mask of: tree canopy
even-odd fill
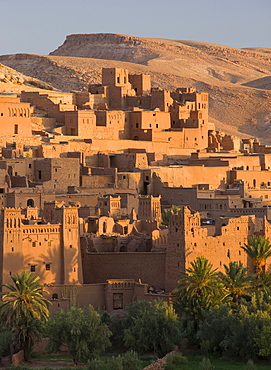
[[[232,297],[233,302],[236,303],[241,296],[245,294],[248,294],[252,287],[254,280],[254,276],[249,275],[247,274],[248,268],[245,268],[241,262],[241,264],[236,261],[228,263],[230,266],[224,265],[225,273],[219,272],[218,275],[219,278],[225,288],[226,292],[228,292],[229,296]]]
[[[260,278],[260,276],[264,271],[265,273],[265,266],[267,258],[271,257],[271,245],[269,239],[263,236],[262,236],[253,235],[248,238],[248,243],[241,247],[248,255],[251,259],[252,264],[255,266],[256,273],[258,278]]]
[[[198,257],[196,260],[191,262],[185,273],[181,272],[181,276],[179,280],[179,285],[175,291],[177,298],[175,305],[178,313],[184,318],[189,320],[193,318],[197,319],[201,317],[203,311],[219,304],[227,297],[227,293],[223,286],[218,278],[218,274],[217,269],[213,269],[213,265],[204,257]]]
[[[14,284],[3,284],[3,287],[8,290],[1,293],[2,301],[0,304],[0,313],[1,319],[5,324],[8,327],[12,328],[15,349],[19,350],[23,349],[27,356],[30,352],[33,346],[34,342],[38,340],[42,335],[44,326],[43,324],[48,318],[49,314],[48,307],[49,301],[44,298],[42,294],[46,292],[42,286],[38,284],[39,278],[28,271],[23,271],[10,277]]]
[[[179,321],[172,305],[160,300],[156,300],[151,302],[145,301],[139,302],[135,302],[127,306],[126,311],[126,315],[123,320],[124,332],[124,342],[126,346],[139,353],[154,351],[159,357],[164,355],[173,349],[174,345],[178,344],[180,338]]]
[[[50,318],[47,324],[47,333],[49,338],[48,349],[51,352],[58,351],[62,345],[67,346],[69,353],[76,365],[79,362],[86,362],[98,356],[104,350],[111,345],[110,340],[111,333],[106,324],[102,322],[100,314],[90,305],[86,309],[73,307],[66,312],[64,311],[60,311]]]

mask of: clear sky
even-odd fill
[[[132,0],[0,0],[0,55],[5,54],[21,53],[46,54],[54,50],[64,42],[66,35],[81,33],[117,33],[135,36],[202,41],[235,47],[271,47],[271,0]]]

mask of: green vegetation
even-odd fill
[[[139,358],[137,353],[133,351],[129,351],[123,355],[113,356],[109,362],[109,369],[112,370],[141,370],[142,368],[142,364]]]
[[[49,313],[47,306],[49,302],[42,295],[45,291],[42,286],[38,284],[39,277],[36,277],[28,271],[23,271],[19,274],[16,274],[11,277],[13,284],[6,284],[2,285],[9,291],[1,293],[2,301],[0,304],[0,314],[1,320],[7,328],[10,328],[12,332],[14,351],[24,350],[26,358],[29,356],[33,348],[34,343],[40,339],[44,332],[44,322],[48,319]]]
[[[168,355],[166,360],[166,364],[164,367],[165,370],[173,370],[175,369],[177,365],[183,364],[187,364],[189,362],[187,358],[180,353],[176,353],[174,354],[170,354]]]
[[[58,312],[50,318],[47,324],[47,334],[49,338],[48,348],[49,352],[59,351],[61,346],[67,346],[69,353],[75,364],[79,362],[85,363],[89,360],[96,358],[102,352],[111,345],[109,338],[111,333],[106,324],[102,322],[100,314],[91,306],[85,309],[73,307],[66,312],[62,311]]]
[[[75,364],[84,364],[83,370],[140,370],[150,362],[150,358],[143,360],[142,355],[161,357],[170,352],[176,345],[180,346],[185,341],[190,351],[190,355],[184,356],[180,353],[168,355],[164,370],[185,369],[228,369],[245,369],[249,370],[262,369],[270,365],[267,359],[271,359],[271,272],[265,272],[266,259],[271,256],[269,240],[261,236],[252,236],[244,248],[255,267],[255,274],[249,275],[247,268],[235,260],[224,266],[224,272],[218,272],[206,258],[200,256],[193,261],[185,272],[180,273],[179,284],[175,292],[176,296],[174,305],[159,300],[130,303],[126,308],[124,317],[120,319],[105,313],[98,313],[91,305],[85,309],[73,307],[66,312],[62,311],[58,312],[52,317],[48,317],[47,301],[42,296],[44,290],[38,283],[38,279],[28,272],[22,272],[11,277],[13,284],[3,286],[9,291],[3,293],[0,308],[2,324],[0,331],[0,355],[8,355],[11,341],[13,341],[15,350],[24,349],[29,355],[35,341],[45,335],[49,337],[48,351],[59,351],[61,346],[66,346],[69,355]],[[103,352],[112,344],[112,352]],[[198,352],[194,348],[201,348]]]
[[[169,225],[170,216],[173,214],[178,214],[178,213],[182,208],[175,205],[173,205],[171,209],[165,209],[162,213],[162,225],[167,226]]]
[[[259,236],[253,235],[248,239],[248,243],[241,247],[248,255],[251,259],[252,262],[255,267],[256,273],[257,278],[260,278],[261,274],[266,271],[265,270],[266,259],[271,256],[271,245],[268,238],[263,237],[265,236]]]
[[[230,262],[228,266],[224,265],[225,273],[219,273],[218,275],[227,293],[232,299],[233,303],[237,303],[241,296],[249,293],[255,280],[253,276],[247,275],[248,268],[245,268],[242,263],[240,263],[236,262]]]
[[[211,263],[202,256],[192,262],[186,272],[181,274],[176,294],[177,298],[175,304],[179,319],[182,325],[183,336],[189,338],[190,342],[199,346],[210,356],[216,355],[225,358],[251,359],[256,361],[261,356],[271,356],[271,298],[270,294],[271,276],[265,269],[266,259],[271,256],[271,247],[268,239],[261,236],[251,236],[243,248],[247,253],[255,267],[256,275],[248,275],[248,269],[238,262],[230,262],[228,266],[224,265],[225,273],[214,271]]]
[[[5,327],[1,327],[0,332],[0,357],[9,355],[10,351],[10,347],[13,341],[12,337],[12,333],[11,330]]]
[[[142,302],[135,302],[126,307],[126,315],[123,320],[124,333],[123,333],[125,346],[139,353],[145,353],[151,351],[155,352],[160,358],[173,349],[174,345],[180,343],[180,327],[177,315],[173,307],[169,304],[160,300],[156,300],[151,302],[144,301]]]

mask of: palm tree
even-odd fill
[[[241,247],[248,255],[251,259],[252,264],[255,266],[256,274],[258,279],[259,279],[261,274],[265,272],[265,266],[267,258],[271,257],[271,245],[269,239],[263,236],[252,235],[252,236],[248,238],[248,243]]]
[[[269,272],[265,272],[261,274],[260,278],[261,279],[257,281],[258,283],[258,285],[257,286],[260,291],[263,292],[264,295],[268,302],[269,302],[269,298],[271,295],[271,273]]]
[[[221,303],[227,295],[221,283],[218,279],[217,269],[213,269],[213,265],[204,257],[197,257],[195,261],[191,262],[189,267],[186,273],[181,273],[181,276],[179,280],[179,284],[175,292],[177,297],[176,306],[176,310],[189,310],[189,314],[191,314],[195,317],[202,317],[202,311]]]
[[[35,340],[39,339],[42,332],[43,324],[47,319],[49,315],[47,304],[50,302],[43,297],[43,293],[47,293],[42,286],[38,284],[39,277],[34,276],[30,271],[22,271],[21,273],[12,275],[11,277],[13,284],[3,284],[2,286],[9,290],[1,293],[2,301],[0,304],[0,317],[5,324],[12,329],[14,340],[14,345],[17,350],[23,349],[28,356],[33,346]]]
[[[250,275],[247,275],[248,268],[244,267],[242,263],[240,264],[236,262],[230,262],[228,266],[224,264],[225,273],[219,272],[218,275],[227,292],[231,296],[234,303],[238,301],[239,297],[245,294],[252,286],[254,278]]]
[[[181,273],[181,276],[179,280],[179,288],[183,288],[186,285],[188,291],[190,296],[195,296],[209,294],[213,294],[217,287],[217,269],[212,270],[213,265],[204,257],[197,257],[196,260],[190,263],[191,267],[187,268],[186,273]]]
[[[178,213],[182,208],[175,205],[172,205],[171,209],[165,209],[162,213],[162,225],[167,226],[169,226],[169,221],[172,214],[178,214]]]

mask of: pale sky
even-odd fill
[[[180,40],[187,40],[202,41],[234,47],[266,47],[271,48],[271,0],[133,0],[0,0],[0,54],[28,53],[45,55],[54,50],[64,42],[66,35],[82,33],[116,33],[134,36],[164,38]]]

